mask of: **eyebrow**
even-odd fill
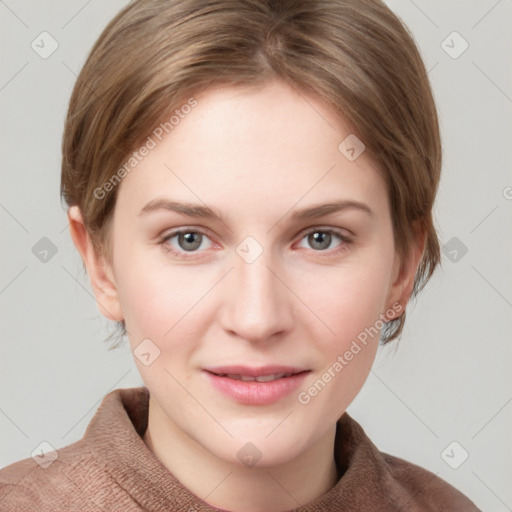
[[[353,200],[341,200],[339,201],[331,202],[297,210],[291,214],[291,218],[295,220],[302,220],[320,217],[341,211],[353,209],[367,213],[369,216],[373,217],[374,213],[369,206],[361,202]]]
[[[221,221],[222,221],[220,214],[209,207],[190,203],[172,201],[162,198],[157,198],[147,203],[141,210],[137,216],[143,216],[156,211],[162,210],[167,211],[171,211],[183,214],[190,217],[198,217],[215,219]]]
[[[176,212],[191,217],[214,219],[223,222],[220,213],[209,207],[191,203],[173,201],[162,198],[157,198],[147,203],[139,212],[138,216],[144,216],[159,210],[170,211]],[[291,215],[292,220],[305,220],[324,216],[341,211],[353,209],[364,212],[373,217],[374,213],[369,206],[361,202],[352,200],[341,200],[317,205],[301,209],[295,210]]]

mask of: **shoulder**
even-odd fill
[[[411,462],[380,451],[367,435],[361,425],[345,412],[338,422],[338,428],[335,455],[345,473],[339,482],[347,481],[342,494],[350,493],[354,501],[362,504],[359,509],[379,511],[436,512],[481,512],[469,498],[435,474]]]
[[[100,507],[93,501],[87,501],[86,496],[92,496],[103,489],[108,489],[109,478],[108,474],[97,462],[91,453],[81,440],[75,443],[38,457],[24,459],[0,469],[0,500],[2,510],[9,511],[21,510],[25,511],[76,510],[99,511]]]
[[[146,426],[149,394],[146,388],[127,388],[114,390],[104,397],[102,403],[79,441],[47,453],[35,454],[31,457],[16,462],[0,470],[0,502],[2,511],[88,511],[110,510],[137,511],[141,510],[133,496],[134,492],[144,493],[142,481],[151,480],[146,475],[156,468],[161,469],[158,462],[139,436]],[[141,458],[146,462],[141,468]]]
[[[405,491],[409,501],[409,510],[444,512],[481,512],[471,500],[454,487],[433,473],[419,466],[400,458],[381,452],[379,452],[387,468],[389,475],[398,486]]]

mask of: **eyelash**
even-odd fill
[[[194,259],[200,251],[178,251],[171,246],[168,242],[175,237],[181,234],[190,233],[200,234],[205,237],[209,238],[208,234],[203,230],[199,228],[188,229],[186,228],[173,231],[160,239],[159,244],[163,246],[167,253],[171,253],[176,257],[180,259]],[[336,229],[330,228],[314,228],[307,231],[302,231],[299,242],[311,234],[320,232],[321,233],[333,235],[339,238],[341,242],[338,248],[331,250],[318,250],[310,249],[313,251],[318,253],[322,256],[329,256],[336,255],[342,251],[346,250],[352,243],[351,239]]]

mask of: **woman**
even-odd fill
[[[439,245],[432,217],[441,166],[441,147],[435,106],[424,65],[407,30],[384,4],[375,0],[168,0],[135,0],[115,17],[97,41],[76,83],[70,103],[64,136],[61,193],[67,204],[71,235],[87,269],[99,308],[127,336],[145,387],[109,392],[81,440],[47,455],[18,462],[0,471],[4,509],[90,510],[369,511],[478,510],[468,498],[432,473],[378,450],[346,411],[367,378],[379,344],[395,340],[403,329],[407,301],[425,285],[439,263]]]

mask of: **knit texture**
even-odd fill
[[[112,511],[127,512],[144,511],[209,512],[222,510],[209,505],[182,485],[151,452],[142,439],[148,423],[149,391],[144,387],[115,390],[106,395],[81,440],[57,450],[58,458],[44,469],[30,457],[14,463],[0,470],[0,510],[5,511],[48,511],[85,512]],[[390,512],[394,511],[413,512],[481,512],[472,502],[456,489],[432,473],[402,459],[380,452],[365,434],[361,426],[345,412],[337,422],[334,454],[340,478],[332,489],[312,502],[295,508],[293,512]]]

